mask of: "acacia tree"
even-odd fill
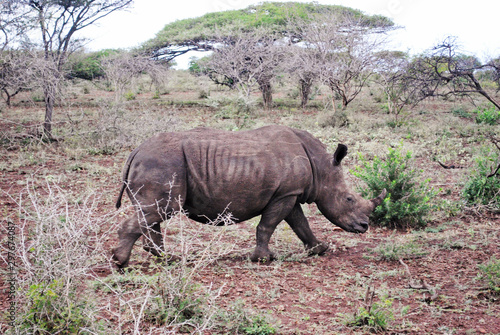
[[[20,37],[24,35],[25,31],[29,29],[29,25],[23,23],[22,19],[27,13],[21,10],[21,6],[18,2],[6,0],[0,0],[0,91],[7,105],[10,106],[11,98],[23,90],[29,88],[34,78],[31,76],[33,60],[30,52],[22,51],[16,49],[20,42]]]
[[[399,118],[405,107],[413,108],[428,96],[424,92],[435,89],[437,84],[427,81],[421,79],[422,73],[412,60],[407,53],[396,51],[384,51],[376,54],[376,72],[373,80],[381,86],[387,101],[387,106],[389,114],[394,115],[397,124]]]
[[[375,62],[374,54],[384,40],[372,36],[374,32],[380,32],[384,27],[376,29],[366,25],[363,20],[350,15],[326,14],[314,21],[307,23],[300,29],[304,42],[315,55],[314,59],[317,63],[315,71],[321,79],[332,90],[332,104],[335,113],[335,95],[340,96],[344,110],[350,102],[356,98],[372,73],[372,68]]]
[[[98,20],[117,10],[123,9],[131,4],[133,0],[19,0],[19,10],[26,11],[25,22],[35,22],[40,35],[39,43],[33,43],[43,49],[44,69],[40,69],[40,80],[42,84],[46,109],[44,124],[44,135],[52,139],[52,119],[55,101],[59,92],[60,82],[64,79],[63,68],[69,54],[79,46],[79,41],[75,37],[75,33],[93,24]]]
[[[229,86],[236,87],[247,101],[254,87],[258,86],[262,94],[264,105],[267,109],[272,106],[272,79],[275,77],[278,66],[283,58],[283,47],[277,43],[274,37],[265,30],[256,30],[256,31],[245,33],[241,33],[232,37],[230,42],[224,38],[220,39],[220,46],[214,49],[214,53],[205,64],[206,70],[210,77],[221,83],[225,83]]]
[[[102,60],[101,65],[107,79],[112,83],[115,94],[115,101],[118,102],[123,98],[126,88],[133,84],[134,80],[138,79],[144,73],[148,74],[152,81],[152,85],[155,85],[158,90],[166,83],[168,68],[167,64],[165,62],[157,61],[142,55],[135,55],[125,52],[114,54]]]
[[[292,45],[302,42],[307,38],[300,24],[315,26],[323,25],[323,19],[328,24],[328,16],[336,14],[341,17],[349,18],[359,26],[345,26],[341,27],[346,34],[355,28],[360,31],[371,32],[385,32],[394,27],[394,23],[388,18],[377,15],[366,15],[360,11],[347,7],[331,5],[322,5],[315,2],[308,3],[288,2],[264,2],[244,9],[212,13],[197,18],[180,20],[167,25],[152,39],[143,44],[143,48],[151,53],[152,57],[171,59],[190,50],[207,51],[217,49],[221,50],[220,44],[232,47],[238,42],[233,39],[242,32],[250,33],[258,29],[264,28],[274,36],[274,41],[266,46],[274,46],[279,42]],[[312,78],[318,76],[307,71],[299,72],[304,68],[290,62],[286,62],[292,66],[288,71],[298,76],[304,106],[312,84]],[[265,105],[269,106],[272,98],[270,84],[274,75],[270,77],[264,75],[258,83],[263,95]],[[208,72],[210,76],[220,83],[234,85],[234,78],[214,72]],[[271,64],[274,72],[274,63],[265,61],[262,57],[263,62],[259,66]],[[283,65],[283,58],[278,58],[278,63]],[[267,45],[257,42],[260,47]],[[299,56],[298,61],[306,60]],[[318,57],[313,57],[315,62]],[[301,51],[298,47],[295,51]],[[312,64],[308,62],[307,67]]]
[[[490,102],[498,109],[500,109],[500,102],[495,99],[482,85],[478,76],[481,71],[492,70],[496,79],[494,81],[497,85],[497,92],[500,87],[498,61],[492,60],[483,64],[475,57],[462,54],[459,53],[456,38],[448,37],[441,43],[435,47],[426,54],[416,59],[413,66],[415,73],[419,75],[418,81],[427,83],[419,86],[423,87],[422,94],[426,96],[447,96],[452,95],[472,98],[470,97],[474,94],[480,94]]]

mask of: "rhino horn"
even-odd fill
[[[374,206],[374,209],[382,203],[387,194],[387,192],[385,188],[382,191],[376,198],[372,199],[371,200]]]

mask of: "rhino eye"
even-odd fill
[[[353,201],[354,203],[354,200],[352,196],[348,196],[347,199],[347,201],[352,203]]]

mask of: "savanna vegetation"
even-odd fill
[[[0,108],[0,209],[2,213],[0,287],[0,334],[364,334],[374,332],[422,334],[498,334],[500,277],[499,227],[500,211],[500,130],[498,59],[483,60],[456,52],[456,40],[449,38],[420,56],[384,50],[384,33],[396,28],[388,19],[337,6],[267,3],[242,10],[208,14],[204,17],[171,23],[138,51],[105,50],[94,53],[69,51],[59,69],[51,63],[57,53],[32,45],[30,53],[22,52],[25,45],[4,43],[0,83],[4,100]],[[358,236],[334,228],[312,204],[302,206],[317,236],[331,247],[325,256],[309,257],[293,231],[282,222],[270,242],[278,258],[272,263],[253,263],[247,258],[254,246],[256,219],[236,225],[217,227],[191,222],[182,212],[164,223],[164,237],[168,262],[156,258],[137,245],[126,273],[119,273],[110,258],[119,222],[134,211],[128,202],[119,210],[114,209],[123,164],[132,149],[156,132],[183,130],[201,126],[237,131],[276,123],[306,130],[320,139],[333,152],[339,142],[347,145],[350,151],[343,164],[348,181],[367,198],[386,188],[389,195],[373,215],[369,232]],[[211,49],[211,55],[193,62],[188,70],[172,70],[171,65],[177,54],[189,49]],[[49,2],[66,14],[89,2]],[[48,63],[58,76],[56,90],[43,85]],[[1,22],[7,37],[21,28]],[[323,30],[311,23],[324,19]],[[39,11],[43,2],[28,2]],[[49,121],[46,116],[49,106],[53,110]]]

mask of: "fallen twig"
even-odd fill
[[[456,166],[452,164],[453,165],[446,165],[444,164],[439,161],[437,161],[440,166],[446,169],[460,169],[465,167],[460,166]]]
[[[495,137],[491,136],[490,138],[491,142],[495,145],[498,150],[500,150],[500,139],[499,139]],[[500,162],[499,164],[494,172],[487,176],[488,178],[492,177],[496,175],[500,169]]]
[[[496,175],[500,169],[500,162],[495,171],[496,172],[494,172],[487,176],[488,178],[492,177]]]
[[[407,264],[402,261],[404,260],[400,259],[399,258],[399,262],[405,267],[406,271],[408,274],[410,279],[409,286],[412,289],[421,289],[426,290],[433,295],[426,300],[430,301],[434,301],[438,296],[437,289],[432,287],[429,285],[423,280],[420,281],[420,284],[418,284],[414,281],[413,281],[411,273]]]

